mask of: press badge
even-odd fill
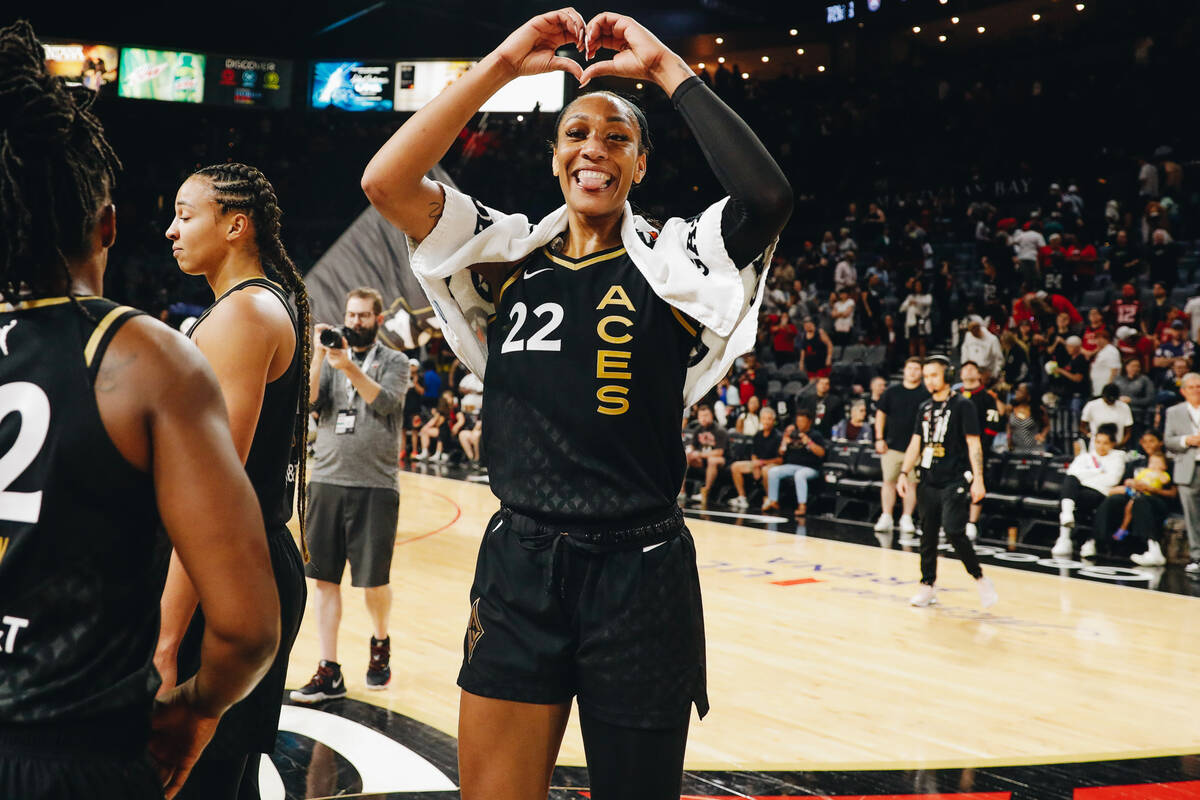
[[[335,429],[335,434],[351,434],[355,432],[356,422],[356,411],[352,409],[339,410],[337,414]]]
[[[926,445],[923,449],[921,461],[921,467],[928,470],[931,466],[934,455],[934,445]]]

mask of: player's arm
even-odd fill
[[[983,456],[980,435],[966,435],[966,439],[973,478],[970,486],[971,499],[973,503],[981,503],[986,494],[983,476]]]
[[[204,358],[185,338],[144,316],[123,325],[108,348],[97,381],[97,396],[103,419],[119,449],[132,464],[152,474],[161,520],[181,562],[191,576],[206,618],[199,673],[156,706],[150,750],[167,784],[168,797],[177,790],[214,730],[222,712],[247,694],[268,669],[279,640],[279,608],[259,504],[232,443],[226,412],[216,380]],[[109,424],[111,409],[134,424],[123,425],[124,433]],[[129,408],[136,407],[138,415],[132,418]]]
[[[458,135],[488,98],[516,77],[560,70],[582,77],[582,69],[575,61],[554,55],[557,47],[572,43],[583,50],[585,22],[574,9],[563,9],[536,16],[516,30],[497,48],[408,119],[370,161],[361,179],[361,186],[373,206],[390,222],[418,243],[428,236],[441,216],[444,200],[442,189],[425,176],[447,153]]]
[[[921,444],[921,438],[920,433],[914,433],[906,450],[897,481],[897,490],[901,497],[906,496],[909,489],[908,475],[915,466],[920,452]]]
[[[279,324],[286,324],[290,333],[290,322],[274,298],[257,297],[251,292],[242,291],[233,294],[216,306],[194,341],[215,374],[228,414],[228,425],[238,457],[243,465],[248,457],[257,425],[270,367],[280,335]],[[174,664],[178,649],[201,597],[176,551],[171,557],[161,602],[160,634],[154,662],[165,679],[160,693],[168,692],[174,684]]]

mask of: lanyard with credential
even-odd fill
[[[371,367],[379,346],[377,341],[368,352],[360,368],[365,375]],[[352,407],[357,392],[352,383],[349,377],[346,377],[345,384],[346,382],[347,404]]]

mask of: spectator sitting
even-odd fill
[[[1069,557],[1073,549],[1072,532],[1076,525],[1077,511],[1081,514],[1089,514],[1099,507],[1107,495],[1124,493],[1123,480],[1125,468],[1125,454],[1113,448],[1117,428],[1111,423],[1106,423],[1098,428],[1093,437],[1092,449],[1077,456],[1069,467],[1062,487],[1059,536],[1051,551],[1053,556],[1062,558]]]
[[[1120,400],[1130,406],[1136,428],[1140,428],[1152,423],[1152,413],[1156,398],[1156,392],[1152,382],[1142,371],[1142,363],[1136,358],[1129,358],[1124,362],[1122,372],[1115,380]]]
[[[967,318],[967,333],[964,337],[960,354],[960,363],[971,361],[977,364],[981,372],[984,384],[1000,375],[1004,358],[999,339],[985,328],[983,317],[972,315]]]
[[[1178,495],[1177,487],[1167,485],[1144,489],[1134,485],[1132,480],[1126,479],[1126,494],[1109,495],[1096,512],[1096,553],[1103,555],[1115,554],[1119,550],[1127,554],[1133,562],[1141,566],[1160,566],[1166,563],[1158,540],[1167,512],[1167,500]],[[1144,456],[1148,464],[1153,459],[1166,456],[1162,438],[1153,430],[1147,430],[1140,439],[1138,455]],[[1132,502],[1130,524],[1122,526],[1128,528],[1131,535],[1121,540],[1110,537],[1117,516],[1125,505]],[[1130,500],[1128,493],[1131,489],[1137,492]]]
[[[450,429],[459,420],[456,410],[457,400],[451,390],[445,390],[439,397],[434,411],[420,432],[421,452],[413,457],[417,460],[447,461],[450,457],[445,451],[445,446],[450,440]],[[428,450],[430,442],[436,439],[436,451],[431,455]],[[428,372],[425,379],[428,380]]]
[[[699,425],[693,432],[690,441],[685,449],[686,462],[689,468],[705,469],[705,481],[701,490],[690,499],[706,505],[708,495],[721,467],[725,465],[725,453],[728,448],[729,436],[725,430],[716,424],[712,408],[704,403],[697,407],[697,418]]]
[[[737,380],[741,405],[745,406],[751,397],[756,395],[762,398],[767,397],[768,377],[759,371],[758,358],[751,352],[743,357],[743,369]]]
[[[1169,372],[1160,384],[1157,396],[1157,403],[1161,406],[1167,407],[1184,401],[1182,390],[1183,377],[1189,372],[1189,362],[1183,358],[1177,358],[1172,360]]]
[[[1169,325],[1171,313],[1175,310],[1169,299],[1168,290],[1165,284],[1161,282],[1155,282],[1152,289],[1153,299],[1145,311],[1143,318],[1143,330],[1158,341],[1163,337],[1165,330]]]
[[[1131,283],[1125,283],[1121,289],[1121,295],[1111,304],[1109,309],[1112,323],[1116,329],[1126,326],[1137,326],[1142,318],[1142,304],[1137,295],[1136,287]]]
[[[1099,396],[1104,387],[1112,383],[1120,372],[1121,366],[1121,358],[1119,350],[1111,343],[1108,331],[1102,328],[1095,333],[1096,350],[1092,358],[1090,374],[1092,396]]]
[[[759,430],[753,434],[750,460],[734,462],[730,467],[732,479],[738,494],[730,503],[731,507],[744,509],[749,507],[745,487],[745,476],[750,473],[755,481],[764,481],[764,470],[782,463],[780,448],[782,438],[776,427],[776,412],[769,407],[764,407],[759,413]]]
[[[1013,394],[1012,405],[1007,424],[1007,442],[1010,453],[1040,453],[1045,451],[1047,438],[1050,431],[1050,420],[1044,409],[1034,396],[1029,383],[1020,383]]]
[[[468,415],[463,414],[464,424],[460,429],[458,436],[459,441],[464,453],[468,459],[470,466],[477,469],[487,469],[481,466],[480,455],[480,445],[482,434],[482,417],[478,412],[470,423],[465,421]]]
[[[478,414],[482,408],[483,392],[484,386],[482,380],[473,373],[468,373],[458,384],[458,390],[461,395],[460,404],[463,411],[469,414]]]
[[[1084,354],[1090,359],[1097,351],[1100,345],[1097,340],[1099,333],[1106,330],[1103,314],[1098,308],[1090,308],[1088,312],[1088,322],[1082,333],[1082,346]]]
[[[799,352],[799,361],[800,367],[810,380],[830,375],[833,353],[833,343],[828,334],[822,329],[818,328],[811,317],[805,317],[802,323],[802,333],[795,344]]]
[[[887,379],[881,376],[876,376],[871,379],[869,387],[869,398],[867,402],[868,415],[871,419],[875,419],[875,413],[878,408],[883,395],[888,386]]]
[[[1113,438],[1113,446],[1120,449],[1130,440],[1134,420],[1130,406],[1120,399],[1120,390],[1114,382],[1102,387],[1101,396],[1088,402],[1083,408],[1080,420],[1080,429],[1084,437],[1090,437],[1093,431],[1098,431],[1104,424],[1112,424],[1116,429]]]
[[[424,387],[424,394],[422,398],[422,405],[429,410],[435,407],[441,394],[441,388],[442,380],[435,367],[435,362],[431,359],[427,359],[423,365],[424,372],[421,383]]]
[[[1112,541],[1120,542],[1128,539],[1126,544],[1133,547],[1136,554],[1145,553],[1135,562],[1145,566],[1166,564],[1161,549],[1154,537],[1155,530],[1160,529],[1167,512],[1167,499],[1177,497],[1178,491],[1172,482],[1165,455],[1158,453],[1148,458],[1147,465],[1136,472],[1133,478],[1125,481],[1125,494],[1129,499],[1125,502],[1121,521],[1110,539],[1105,535],[1107,526],[1100,523],[1101,512],[1097,511],[1097,533],[1091,548],[1081,547],[1081,556],[1085,557],[1096,554],[1108,554]],[[1137,514],[1139,503],[1145,506],[1149,513]],[[1140,524],[1133,524],[1136,515]]]
[[[1171,367],[1173,361],[1178,358],[1190,360],[1194,353],[1194,347],[1191,341],[1185,339],[1186,323],[1182,320],[1177,319],[1171,323],[1163,340],[1156,349],[1153,363],[1156,369],[1165,371]]]
[[[1124,326],[1117,329],[1117,340],[1116,344],[1124,361],[1134,357],[1141,363],[1141,373],[1149,375],[1152,367],[1152,361],[1156,348],[1156,344],[1152,338],[1143,334],[1141,330],[1132,326]]]
[[[797,518],[805,516],[808,496],[808,481],[819,476],[819,470],[825,456],[827,443],[824,437],[812,427],[812,415],[807,409],[802,408],[796,412],[794,424],[785,431],[778,452],[783,456],[783,463],[767,469],[767,500],[762,507],[762,511],[779,510],[779,488],[783,479],[790,477],[794,479],[797,501],[795,514]]]
[[[826,438],[831,434],[834,423],[843,417],[844,401],[839,397],[831,392],[831,383],[829,377],[819,377],[799,395],[799,403],[800,407],[807,410],[814,429]]]
[[[856,442],[870,444],[874,442],[874,432],[872,423],[868,420],[866,400],[856,399],[851,404],[848,416],[834,426],[831,432],[831,438],[835,440]]]
[[[752,395],[735,422],[737,433],[753,437],[760,429],[760,412],[762,405],[757,395]]]

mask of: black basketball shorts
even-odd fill
[[[610,724],[639,728],[675,728],[687,720],[693,702],[702,717],[707,711],[703,617],[694,543],[680,516],[672,518],[649,539],[622,539],[626,544],[594,546],[571,535],[546,530],[533,535],[531,520],[504,508],[492,517],[480,546],[458,684],[467,692],[485,697],[538,704],[559,704],[578,696],[580,709]]]
[[[24,800],[75,800],[86,797],[92,800],[161,800],[163,793],[161,782],[147,755],[135,757],[113,757],[81,751],[73,754],[35,754],[14,752],[0,746],[0,797]]]
[[[307,577],[340,584],[346,561],[350,561],[352,586],[362,588],[382,586],[390,583],[390,571],[398,525],[399,495],[398,490],[385,488],[351,487],[314,482],[308,484],[309,498],[306,539],[311,561],[304,566]]]

